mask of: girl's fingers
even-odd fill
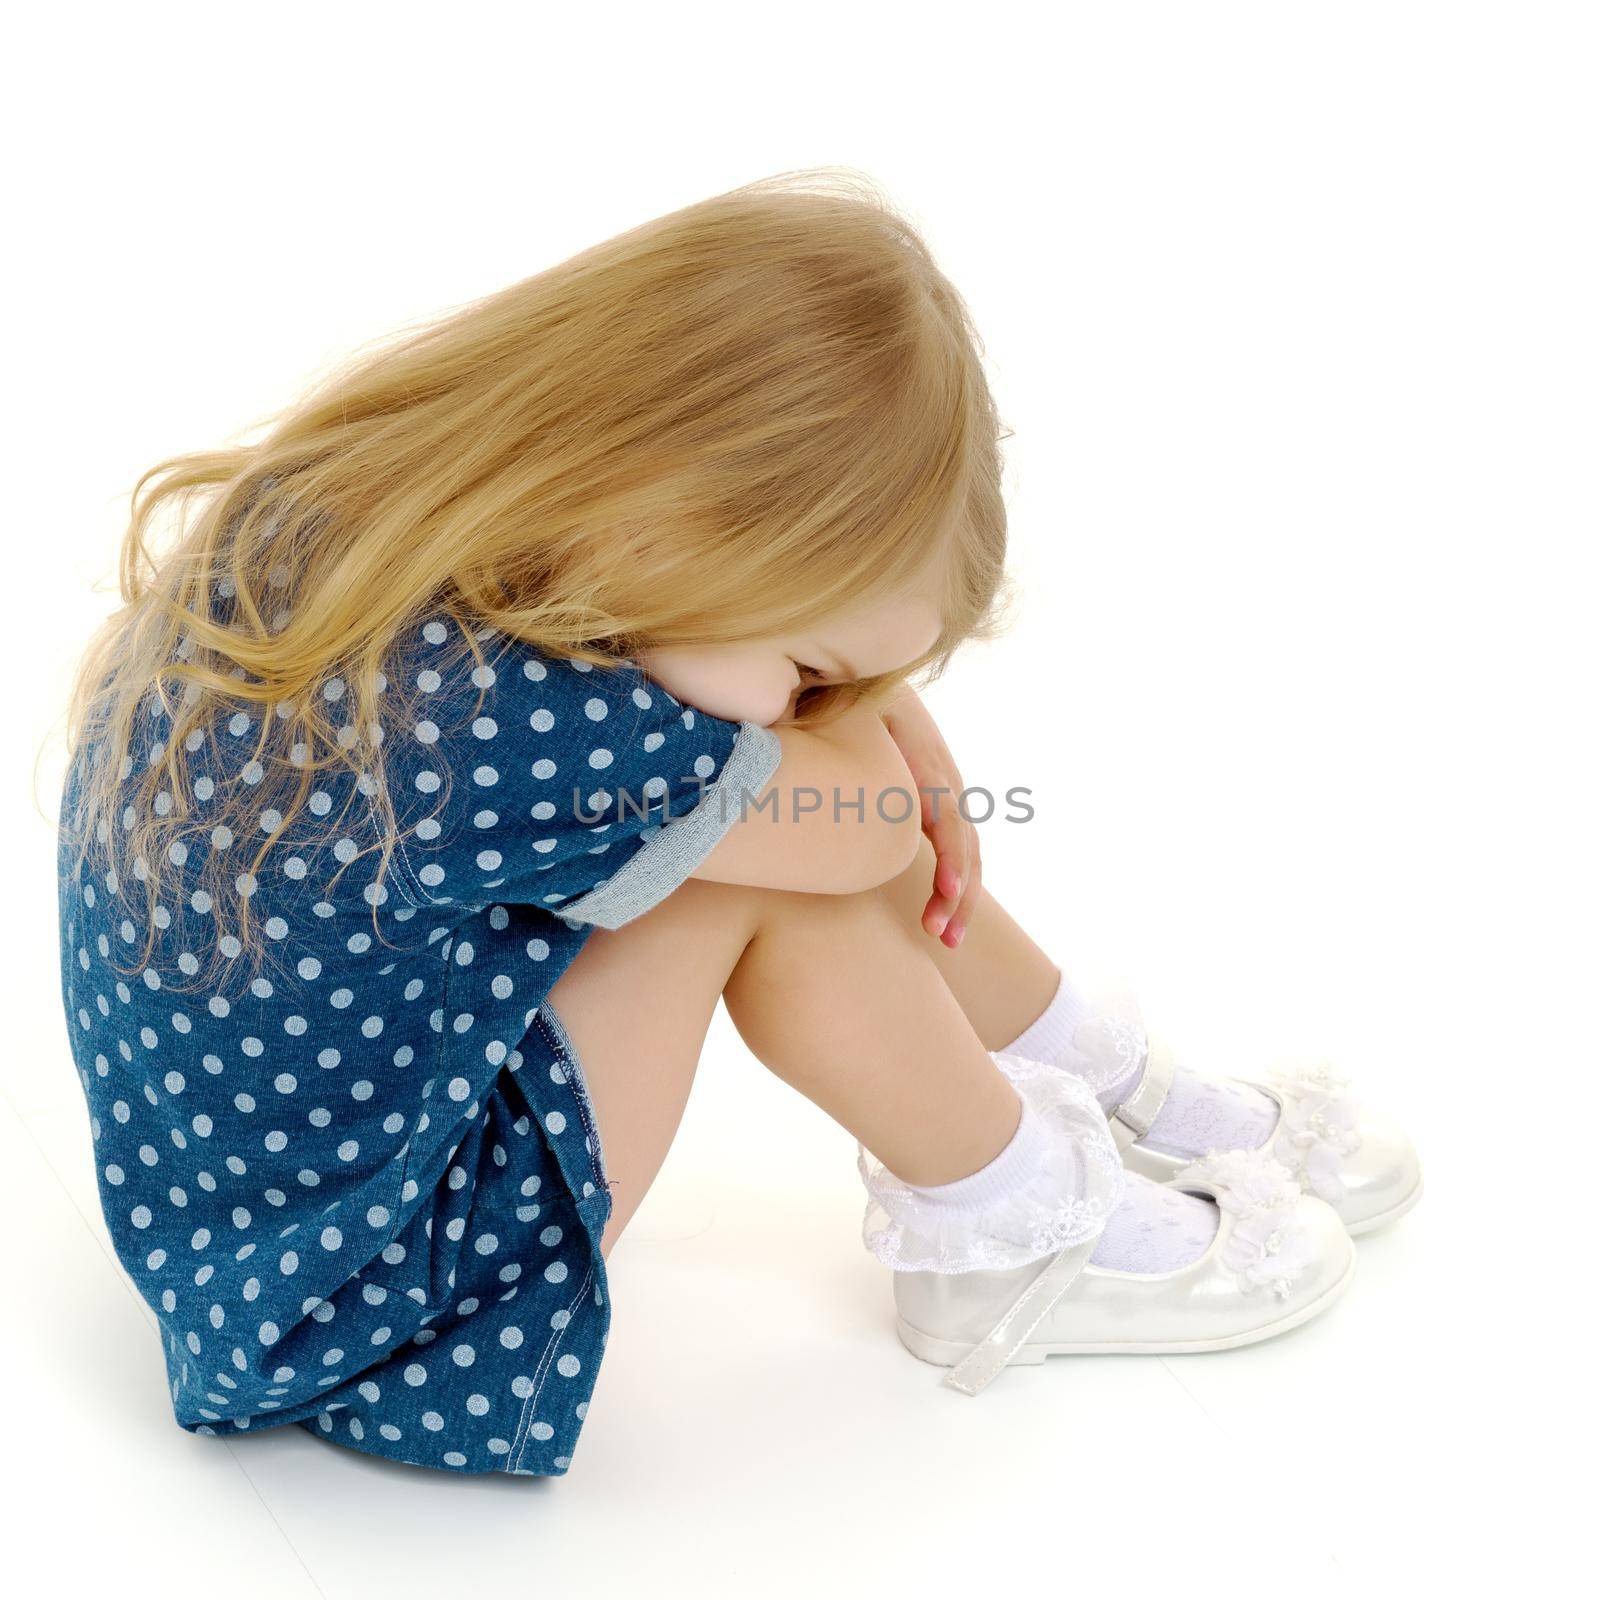
[[[922,914],[922,924],[926,932],[937,938],[943,935],[966,890],[971,855],[970,826],[948,805],[935,805],[929,797],[933,790],[919,781],[919,792],[922,797],[922,815],[923,831],[933,846],[936,858],[932,891]],[[938,786],[943,792],[949,792],[950,784]]]
[[[929,832],[937,857],[934,879],[935,894],[925,915],[925,925],[930,933],[937,937],[943,934],[953,913],[960,903],[967,875],[967,841],[961,828],[952,829],[943,819]]]
[[[951,949],[956,948],[960,943],[977,900],[981,883],[981,867],[974,842],[974,847],[961,898],[948,920],[941,936],[942,941]]]
[[[953,951],[962,941],[962,937],[966,932],[966,923],[970,922],[974,907],[978,901],[978,880],[974,878],[966,886],[966,892],[945,926],[941,937]]]
[[[935,937],[940,937],[959,901],[959,894],[947,893],[940,888],[941,874],[936,867],[934,892],[928,901],[921,918],[925,931]]]

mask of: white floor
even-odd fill
[[[1405,1593],[1451,1575],[1529,1580],[1560,1567],[1568,1538],[1560,1462],[1581,1432],[1576,1385],[1592,1355],[1580,1328],[1555,1321],[1534,1260],[1523,1271],[1501,1254],[1523,1227],[1483,1183],[1480,1157],[1455,1146],[1460,1121],[1399,1084],[1399,1098],[1441,1124],[1427,1151],[1430,1194],[1401,1225],[1363,1242],[1355,1286],[1326,1318],[1254,1350],[1183,1358],[1065,1359],[1008,1373],[977,1402],[948,1391],[894,1339],[886,1277],[857,1242],[860,1208],[849,1139],[754,1064],[720,1016],[679,1147],[613,1262],[614,1336],[573,1468],[565,1480],[468,1479],[384,1465],[286,1428],[231,1442],[190,1437],[170,1422],[153,1323],[113,1261],[96,1204],[86,1128],[70,1072],[28,1074],[20,1101],[0,1109],[0,1179],[13,1229],[7,1275],[25,1289],[4,1326],[16,1566],[75,1595],[366,1597],[487,1592],[612,1595],[1093,1593]]]

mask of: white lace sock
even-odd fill
[[[1174,1155],[1200,1157],[1213,1150],[1258,1149],[1268,1141],[1278,1123],[1278,1105],[1258,1090],[1224,1079],[1208,1078],[1179,1063],[1168,1095],[1141,1145],[1156,1151]],[[1071,1071],[1066,1062],[1076,1029],[1091,1013],[1091,1005],[1063,973],[1056,993],[1045,1012],[1012,1043],[1004,1047],[1005,1052]],[[1134,1093],[1144,1072],[1140,1060],[1123,1079],[1099,1089],[1095,1098],[1108,1113]]]
[[[1121,1203],[1113,1210],[1090,1260],[1108,1269],[1140,1273],[1170,1272],[1197,1259],[1210,1245],[1221,1219],[1213,1201],[1175,1190],[1128,1173]],[[1006,1147],[986,1165],[969,1176],[938,1186],[904,1185],[915,1203],[953,1220],[961,1219],[994,1227],[1019,1244],[1025,1241],[1013,1223],[1016,1213],[1007,1203],[1013,1195],[1036,1186],[1051,1151],[1046,1121],[1025,1098],[1019,1126]]]
[[[1213,1200],[1181,1191],[1128,1172],[1122,1204],[1113,1213],[1090,1261],[1107,1269],[1138,1273],[1161,1273],[1173,1271],[1198,1259],[1211,1244],[1220,1222],[1220,1210]]]

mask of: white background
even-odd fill
[[[538,7],[281,4],[31,8],[12,22],[4,108],[10,203],[6,850],[9,1024],[0,1156],[5,1200],[6,1566],[27,1588],[146,1595],[634,1594],[1401,1593],[1463,1578],[1534,1588],[1590,1551],[1576,1479],[1592,1438],[1596,850],[1597,35],[1590,6],[1429,4]],[[1036,822],[985,831],[987,882],[1059,959],[1130,974],[1154,1020],[1197,1064],[1247,1069],[1279,1050],[1325,1053],[1414,1130],[1430,1187],[1416,1213],[1362,1244],[1357,1283],[1334,1312],[1290,1337],[1223,1356],[1055,1360],[964,1400],[897,1345],[886,1276],[862,1251],[852,1143],[749,1058],[720,1018],[678,1149],[612,1264],[616,1331],[573,1469],[563,1481],[469,1480],[382,1465],[286,1428],[229,1444],[187,1436],[171,1423],[153,1326],[109,1257],[58,997],[52,831],[68,666],[112,594],[129,488],[150,462],[242,432],[358,343],[511,282],[638,221],[758,176],[825,163],[866,171],[914,216],[978,317],[1004,419],[1019,612],[1005,640],[968,654],[930,696],[970,782],[1035,789]]]

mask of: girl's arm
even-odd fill
[[[772,729],[782,748],[780,763],[764,787],[742,799],[737,793],[723,797],[734,822],[690,876],[711,881],[816,893],[856,893],[879,885],[907,870],[917,856],[922,827],[915,781],[881,717],[873,711],[856,707],[816,730],[777,725]]]
[[[966,787],[947,744],[921,698],[907,686],[885,713],[884,721],[917,784],[922,803],[922,827],[935,849],[936,866],[921,919],[924,930],[952,949],[959,944],[979,897],[982,871],[977,827],[963,815],[959,800]]]

